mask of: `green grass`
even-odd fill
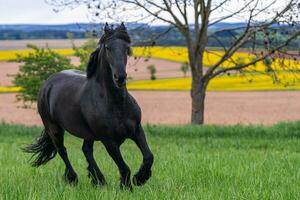
[[[109,184],[103,188],[92,187],[87,177],[86,162],[81,150],[81,140],[69,135],[65,137],[65,142],[72,163],[79,176],[79,184],[75,186],[70,186],[63,181],[62,176],[64,169],[63,162],[58,156],[44,166],[37,169],[30,167],[27,161],[30,156],[21,152],[20,147],[32,141],[42,129],[38,127],[28,127],[4,124],[0,125],[0,199],[73,199],[151,199],[265,199],[300,199],[300,122],[293,123],[282,123],[270,127],[256,126],[177,126],[173,127],[149,125],[145,127],[149,144],[155,156],[155,160],[152,177],[144,187],[135,187],[133,193],[119,190],[119,175],[116,167],[100,143],[96,143],[95,150],[95,157]],[[142,158],[136,146],[130,141],[126,141],[122,148],[124,157],[134,174],[138,168]]]

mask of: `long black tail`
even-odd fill
[[[54,158],[57,152],[57,151],[50,137],[44,129],[40,137],[38,137],[36,141],[32,144],[28,146],[23,148],[22,150],[27,153],[33,153],[32,159],[34,156],[35,158],[31,163],[32,166],[34,167],[38,167],[45,164],[53,158]]]

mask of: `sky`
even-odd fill
[[[52,9],[52,7],[45,3],[44,0],[0,0],[0,24],[61,24],[70,23],[89,22],[87,15],[87,11],[84,6],[79,7],[72,10],[68,9],[63,10],[56,14]]]
[[[82,6],[73,9],[67,8],[59,12],[54,12],[52,7],[50,5],[46,4],[45,0],[0,0],[0,24],[63,24],[70,23],[91,22],[91,21],[87,14],[87,7],[82,5]],[[277,0],[276,6],[280,8],[280,4],[284,4],[285,1]],[[234,18],[230,20],[237,21],[241,21],[241,18],[235,19]],[[222,13],[226,14],[226,10],[223,10]],[[231,7],[235,7],[234,4],[230,4]],[[272,1],[274,0],[266,0],[266,2]],[[240,2],[237,0],[231,0],[234,1]],[[218,12],[216,16],[219,16]],[[131,15],[133,13],[128,13]]]

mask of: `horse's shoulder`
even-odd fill
[[[129,96],[128,101],[134,106],[135,106],[139,108],[139,106],[135,98],[129,93],[128,94],[128,98]]]
[[[128,93],[128,98],[129,96],[128,101],[129,105],[130,105],[128,109],[130,109],[133,114],[137,115],[138,118],[142,117],[141,116],[141,111],[140,107],[134,97]]]

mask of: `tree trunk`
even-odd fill
[[[201,80],[198,78],[193,78],[192,83],[192,88],[191,92],[192,104],[191,123],[194,124],[203,124],[204,122],[204,113],[205,103],[206,87],[206,83],[205,83]]]
[[[201,39],[199,48],[196,48],[194,44],[187,37],[187,42],[189,59],[192,75],[192,83],[191,92],[192,104],[191,123],[194,124],[203,124],[204,122],[204,108],[205,104],[204,104],[207,85],[208,83],[209,82],[204,79],[203,78],[203,59],[205,47],[205,45],[207,41],[206,33],[203,33],[202,39]]]

